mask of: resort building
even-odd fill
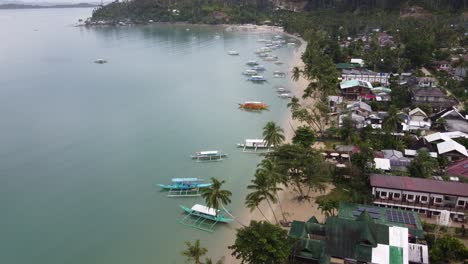
[[[314,216],[308,222],[294,221],[288,235],[292,239],[294,256],[303,263],[317,263],[321,264],[338,263],[354,264],[359,263],[400,264],[419,263],[424,264],[428,263],[428,248],[425,244],[421,221],[417,213],[393,209],[341,202],[339,208],[338,215],[327,218],[324,224],[320,224]]]
[[[465,222],[468,211],[468,184],[457,182],[451,182],[428,179],[372,174],[370,177],[370,183],[372,187],[372,194],[374,197],[374,204],[385,207],[404,209],[416,212],[424,215],[428,217],[439,214],[444,211],[448,211],[452,220]]]
[[[342,81],[355,80],[364,81],[372,83],[379,83],[383,86],[388,86],[391,75],[390,73],[381,73],[375,72],[368,70],[359,70],[355,69],[349,70],[344,69],[341,75]]]

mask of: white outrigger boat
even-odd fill
[[[223,152],[216,150],[212,150],[214,151],[204,151],[196,152],[193,156],[192,154],[191,158],[198,161],[218,161],[222,160],[227,157],[227,154],[221,153]]]
[[[286,73],[284,72],[278,71],[274,71],[273,76],[275,78],[282,78],[286,77]]]
[[[247,69],[249,70],[245,70],[242,74],[244,75],[251,76],[258,75],[258,71],[254,69]]]
[[[196,204],[191,207],[187,207],[183,205],[179,206],[188,214],[178,222],[184,225],[209,232],[213,232],[217,223],[226,223],[228,224],[234,221],[232,214],[223,208],[217,210],[200,204]]]
[[[254,60],[251,60],[246,63],[246,64],[250,66],[254,66],[258,65],[258,62]]]
[[[233,56],[238,55],[239,55],[239,52],[234,50],[230,50],[229,52],[228,50],[228,55],[235,55]]]
[[[246,149],[253,149],[254,153],[255,152],[259,149],[268,149],[274,146],[271,146],[273,145],[268,146],[265,141],[264,139],[246,139],[245,138],[244,143],[238,143],[236,147],[243,148],[243,152],[247,152]]]
[[[94,62],[94,63],[101,64],[107,63],[107,60],[103,59],[96,59]]]
[[[254,75],[249,78],[248,79],[249,81],[256,82],[265,82],[267,81],[263,76],[259,75]]]
[[[286,98],[284,99],[291,98],[294,96],[290,93],[282,93],[278,95],[280,98]]]

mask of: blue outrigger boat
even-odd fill
[[[163,184],[157,184],[164,190],[168,190],[168,197],[193,196],[200,196],[200,190],[204,188],[210,187],[213,183],[202,183],[203,179],[193,178],[174,178],[171,180],[171,184],[167,185]]]
[[[219,209],[216,213],[215,209],[199,204],[194,204],[191,208],[181,205],[179,206],[188,214],[178,222],[182,223],[181,224],[199,229],[205,231],[209,232],[213,232],[214,228],[217,223],[230,223],[234,221],[234,219],[229,212],[223,209]]]

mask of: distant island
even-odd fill
[[[98,5],[94,4],[87,3],[69,4],[46,5],[42,5],[24,4],[20,4],[11,3],[7,4],[2,4],[0,5],[0,9],[33,9],[54,8],[87,8],[98,7]]]

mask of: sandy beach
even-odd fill
[[[278,193],[279,203],[272,205],[273,211],[271,210],[266,202],[259,206],[265,217],[257,210],[250,212],[246,207],[240,215],[239,219],[242,223],[247,224],[253,220],[259,221],[266,220],[265,216],[271,223],[275,223],[275,215],[278,221],[283,218],[281,211],[282,208],[286,221],[298,220],[307,221],[310,217],[314,216],[320,221],[324,221],[324,217],[318,209],[315,200],[317,197],[325,194],[331,190],[331,186],[327,186],[326,190],[322,193],[318,192],[311,192],[311,197],[310,201],[298,202],[295,198],[297,194],[290,188],[285,188],[283,185],[283,190]],[[294,134],[295,129],[302,125],[301,122],[292,119],[290,111],[281,125],[285,132],[286,142],[290,142]],[[301,57],[306,48],[307,44],[304,40],[290,34],[284,33],[290,37],[298,40],[302,43],[295,52],[293,62],[288,69],[290,73],[294,67],[298,67],[302,68],[304,64]],[[295,84],[293,91],[294,95],[300,99],[301,104],[311,105],[315,103],[313,99],[302,100],[302,94],[310,82],[301,76],[299,80]],[[231,251],[226,249],[224,264],[238,264],[240,261],[231,256]],[[230,237],[226,238],[228,245],[232,245],[235,240],[234,232]],[[276,27],[274,30],[277,31]]]

